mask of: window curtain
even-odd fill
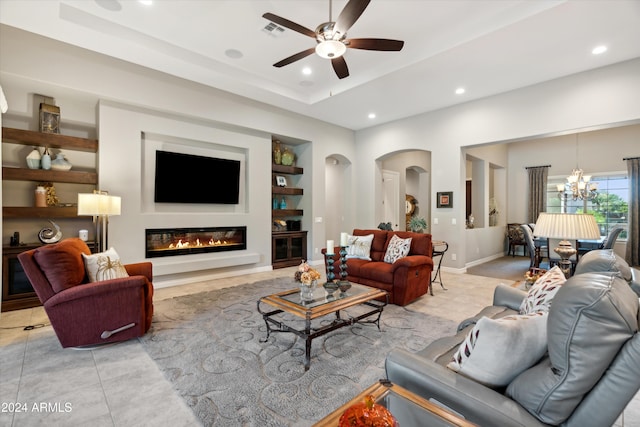
[[[629,185],[628,226],[626,252],[625,260],[632,266],[640,266],[640,157],[635,158],[626,158],[628,171]]]
[[[547,184],[548,176],[548,169],[550,166],[545,166],[527,167],[529,180],[529,191],[528,208],[529,216],[527,222],[531,223],[535,223],[540,213],[546,211]]]

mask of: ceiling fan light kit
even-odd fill
[[[331,0],[330,1],[329,21],[318,26],[315,32],[294,22],[271,13],[266,13],[262,16],[276,24],[317,40],[317,46],[297,53],[274,64],[275,67],[282,67],[309,56],[315,52],[321,57],[332,61],[333,68],[337,76],[341,79],[349,76],[349,71],[343,56],[348,48],[383,51],[400,51],[404,45],[404,41],[396,40],[371,38],[351,39],[346,39],[347,32],[362,14],[371,0],[349,0],[336,21],[331,21]]]

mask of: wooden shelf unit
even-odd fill
[[[297,230],[272,231],[272,268],[280,268],[297,265],[307,257],[307,231]],[[284,187],[272,185],[272,196],[278,198],[286,196],[301,197],[304,193],[304,189],[291,186]],[[301,175],[305,172],[301,167],[272,164],[272,177],[274,184],[276,175]],[[302,217],[305,212],[301,209],[272,209],[272,219],[293,219]]]

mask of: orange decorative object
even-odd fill
[[[369,395],[364,398],[364,401],[353,405],[344,412],[339,421],[339,427],[399,427],[398,423],[391,413],[383,406],[375,403],[373,396]]]

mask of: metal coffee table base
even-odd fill
[[[311,328],[312,313],[308,312],[305,318],[305,326],[303,330],[296,329],[287,325],[282,321],[276,320],[272,316],[285,312],[284,310],[278,309],[270,311],[263,311],[260,306],[263,302],[262,299],[257,302],[257,308],[259,312],[263,317],[267,330],[267,336],[260,342],[266,342],[269,338],[272,332],[288,332],[293,333],[305,340],[305,371],[309,369],[310,365],[311,351],[311,344],[312,340],[335,330],[358,323],[374,323],[380,331],[380,320],[383,309],[388,303],[388,294],[385,302],[371,301],[362,302],[361,304],[371,307],[371,310],[354,317],[350,316],[346,319],[342,318],[339,310],[335,311],[335,318],[330,324],[316,328]],[[375,319],[365,320],[365,319],[375,315]]]

